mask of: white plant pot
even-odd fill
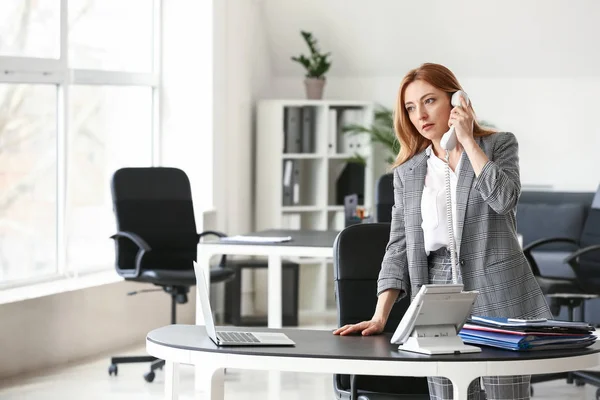
[[[326,81],[325,79],[311,78],[306,78],[304,81],[307,99],[315,99],[317,100],[322,99],[325,85]]]

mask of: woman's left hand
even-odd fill
[[[461,107],[454,107],[451,111],[448,126],[454,126],[458,141],[464,146],[466,144],[473,139],[474,113],[468,106],[464,98],[460,96]]]

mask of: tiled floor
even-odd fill
[[[146,383],[142,377],[148,369],[147,364],[125,364],[119,366],[119,375],[110,377],[107,372],[109,361],[109,354],[94,359],[64,367],[38,373],[33,376],[16,378],[0,383],[0,399],[4,400],[91,399],[114,399],[118,400],[157,399],[163,398],[163,373],[159,370],[153,383]],[[332,378],[330,374],[281,373],[281,390],[279,398],[288,400],[323,399],[333,399]],[[225,399],[234,399],[255,400],[269,398],[267,392],[270,376],[268,372],[228,369],[225,378]],[[561,399],[595,399],[596,388],[589,385],[578,387],[561,380],[534,384],[535,395],[532,399],[556,400]],[[193,389],[193,369],[189,366],[181,366],[181,400],[202,399],[202,395],[195,395]],[[119,354],[144,354],[144,347],[141,346]],[[302,327],[331,328],[330,322],[320,325],[303,324]]]

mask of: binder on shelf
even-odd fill
[[[328,141],[327,150],[328,154],[335,154],[337,149],[338,119],[338,111],[334,108],[330,108],[328,111]]]
[[[338,144],[338,152],[344,154],[354,154],[361,150],[362,145],[361,140],[361,135],[358,134],[344,133],[343,128],[346,126],[355,124],[362,125],[361,117],[361,113],[359,110],[345,109],[338,114],[338,128],[337,132]]]
[[[292,189],[292,205],[298,205],[302,202],[300,201],[301,193],[300,195],[301,183],[301,165],[299,160],[293,160],[292,165],[292,175],[291,179]]]
[[[302,136],[302,107],[289,106],[284,108],[284,153],[300,153],[302,149],[301,134]]]
[[[294,166],[294,160],[283,160],[283,170],[282,193],[282,206],[291,206],[293,203],[293,189],[292,178]]]
[[[315,142],[315,115],[316,111],[314,106],[304,106],[302,109],[302,130],[301,135],[302,153],[315,153],[315,148],[314,144]]]

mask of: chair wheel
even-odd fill
[[[584,386],[585,385],[585,381],[578,379],[575,380],[575,385],[578,387]]]
[[[155,373],[152,371],[145,373],[144,376],[145,381],[150,383],[153,382],[153,381],[155,377]]]
[[[118,368],[116,364],[111,364],[108,369],[109,376],[112,376],[114,374],[116,377],[118,374]]]

